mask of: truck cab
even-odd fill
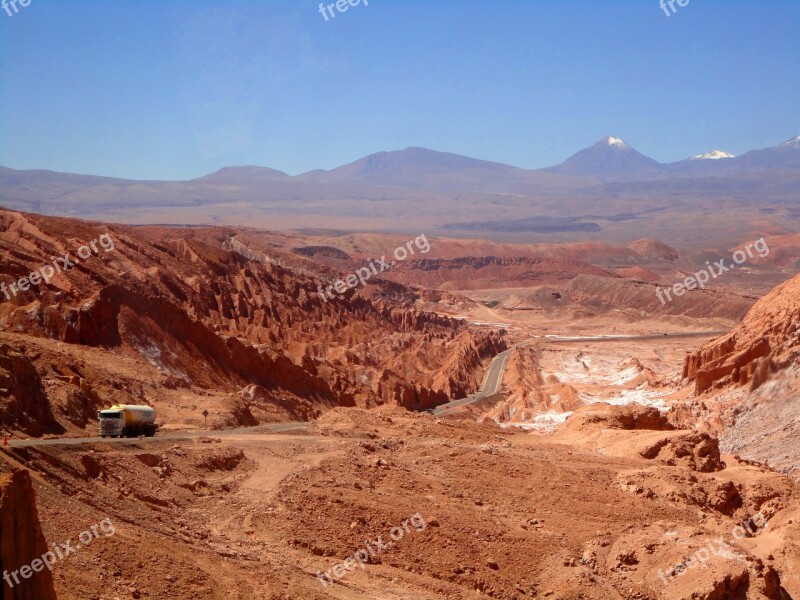
[[[111,409],[98,412],[99,430],[100,435],[104,438],[108,436],[115,437],[120,437],[123,433],[125,423],[123,414],[121,410],[116,410]]]

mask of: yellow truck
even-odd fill
[[[99,430],[101,437],[136,437],[142,435],[150,437],[155,435],[157,427],[156,422],[156,411],[151,407],[147,406],[119,404],[98,412]]]

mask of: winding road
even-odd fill
[[[497,355],[492,359],[480,390],[476,393],[465,398],[454,400],[429,411],[436,416],[445,416],[453,413],[458,407],[463,406],[477,402],[494,394],[500,391],[506,363],[508,356],[516,347],[527,342],[513,346]]]
[[[469,405],[480,401],[500,391],[508,355],[515,349],[533,342],[557,343],[586,343],[659,340],[673,338],[713,337],[723,335],[727,331],[708,331],[704,332],[688,332],[653,334],[633,336],[626,335],[576,336],[536,336],[527,341],[518,343],[493,358],[483,384],[479,392],[462,399],[454,400],[429,411],[434,416],[446,416],[454,413],[459,407]]]
[[[652,334],[637,336],[538,336],[517,344],[495,356],[490,363],[482,385],[479,391],[464,398],[454,400],[427,411],[436,416],[446,416],[454,414],[460,407],[473,404],[500,392],[508,356],[517,348],[533,342],[558,343],[576,343],[624,341],[640,341],[670,338],[713,337],[726,333],[722,331]],[[93,443],[116,444],[138,444],[171,440],[184,440],[205,437],[224,437],[247,433],[278,433],[299,432],[310,426],[311,422],[287,422],[224,430],[197,430],[182,432],[161,433],[154,437],[122,438],[104,438],[98,437],[10,440],[7,446],[0,446],[0,448],[18,448],[56,446],[69,446]]]

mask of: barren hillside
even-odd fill
[[[281,266],[265,252],[252,253],[243,245],[230,249],[236,231],[220,228],[191,229],[133,228],[5,212],[0,213],[0,245],[4,257],[0,279],[10,291],[0,304],[0,365],[8,394],[0,404],[4,428],[36,435],[61,432],[72,426],[85,427],[101,404],[135,400],[190,410],[204,393],[224,422],[253,423],[268,415],[306,419],[336,405],[373,405],[387,402],[425,408],[465,394],[479,385],[481,363],[505,347],[498,334],[469,332],[463,323],[414,309],[414,294],[399,285],[371,281],[372,297],[323,299],[318,290],[326,275]],[[11,288],[12,284],[65,255],[75,264],[22,292]],[[81,261],[77,251],[94,239],[96,249]],[[251,385],[246,395],[235,394]],[[97,244],[102,235],[106,248]]]

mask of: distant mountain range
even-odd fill
[[[729,174],[742,174],[746,172],[789,169],[800,169],[800,135],[774,147],[748,152],[738,157],[725,151],[715,150],[673,163],[662,164],[640,153],[620,138],[607,137],[596,144],[572,156],[562,163],[545,170],[554,173],[607,180],[664,178],[676,175],[699,177],[719,176]]]
[[[311,184],[361,184],[375,186],[471,190],[508,185],[546,183],[554,185],[564,182],[563,178],[548,177],[548,174],[603,180],[666,178],[679,173],[701,177],[769,170],[800,169],[800,135],[774,147],[748,152],[738,157],[720,150],[715,150],[673,163],[660,163],[640,153],[623,140],[609,136],[552,167],[534,170],[417,147],[402,150],[376,153],[331,170],[315,170],[296,176],[271,168],[258,166],[231,166],[188,182],[136,181],[140,184],[253,184],[283,182]],[[82,187],[125,182],[129,180],[108,177],[68,174],[42,170],[22,171],[0,167],[0,194],[9,193],[15,188],[32,184],[54,184]]]
[[[514,189],[518,186],[557,184],[559,178],[551,177],[544,171],[528,170],[512,166],[419,147],[412,147],[402,150],[376,153],[331,170],[315,170],[293,177],[267,167],[229,167],[193,181],[215,182],[292,181],[307,184],[338,184],[454,191],[459,190],[484,191],[500,187]]]
[[[293,177],[283,172],[265,167],[228,167],[194,181],[226,182],[267,181],[286,181],[293,180],[312,183],[360,183],[379,186],[434,188],[474,188],[490,187],[499,183],[529,183],[547,181],[546,173],[609,180],[667,177],[674,174],[685,174],[695,176],[712,176],[724,174],[777,169],[800,169],[800,135],[771,148],[747,152],[739,157],[721,150],[714,150],[674,163],[660,163],[640,153],[622,139],[609,136],[552,167],[536,170],[530,170],[512,166],[424,148],[411,147],[404,150],[375,153],[330,171],[316,170]]]
[[[0,206],[29,212],[133,223],[218,223],[276,227],[394,228],[397,221],[474,232],[485,222],[484,231],[562,231],[601,232],[605,229],[598,219],[619,223],[643,212],[668,211],[680,205],[696,210],[698,203],[710,210],[709,203],[737,203],[738,207],[758,201],[761,211],[780,205],[791,218],[800,203],[800,140],[798,136],[776,146],[734,156],[718,149],[664,165],[642,154],[618,137],[607,137],[551,168],[529,169],[416,147],[373,154],[331,170],[316,170],[295,176],[271,168],[256,166],[231,166],[190,181],[140,181],[38,170],[17,170],[0,167]]]

